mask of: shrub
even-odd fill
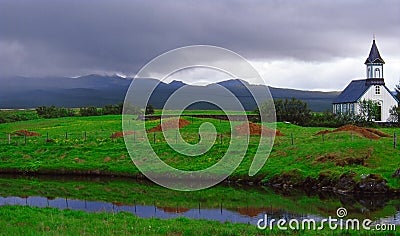
[[[53,106],[48,107],[46,106],[41,106],[36,108],[37,115],[42,118],[54,118],[63,117],[74,116],[75,114],[75,113],[72,109],[60,108]]]
[[[102,114],[107,115],[115,115],[122,114],[123,107],[123,103],[119,103],[121,104],[113,105],[107,105],[102,108]]]
[[[88,107],[84,107],[80,108],[79,112],[81,116],[97,116],[101,115],[101,111],[99,111],[96,107],[92,106]]]

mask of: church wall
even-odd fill
[[[380,86],[380,94],[376,94],[376,90],[375,85],[372,85],[367,91],[359,100],[359,101],[366,100],[371,100],[376,101],[381,103],[382,108],[381,118],[383,122],[388,121],[389,117],[390,116],[389,111],[392,106],[397,106],[397,102],[384,86]]]

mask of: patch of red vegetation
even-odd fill
[[[163,121],[163,125],[161,125],[161,124],[146,131],[149,132],[160,132],[164,130],[175,129],[182,128],[190,124],[190,122],[186,120],[182,119],[179,119],[178,123],[176,119],[171,120]]]
[[[366,138],[373,139],[378,139],[381,137],[391,137],[391,136],[378,130],[370,128],[366,128],[360,127],[353,125],[344,125],[332,131],[326,130],[316,133],[316,135],[339,132],[353,132]]]
[[[274,136],[272,135],[279,136],[284,136],[279,130],[275,130],[265,127],[262,126],[262,125],[254,123],[247,123],[245,122],[235,127],[235,132],[239,135],[247,135],[248,133],[251,135],[259,135],[259,137],[262,133],[265,136]]]
[[[41,136],[41,134],[34,132],[33,132],[26,130],[17,130],[19,131],[14,131],[16,132],[12,133],[18,136]]]
[[[131,135],[134,134],[134,131],[128,131],[124,132],[120,131],[121,132],[116,132],[112,134],[110,138],[115,139],[115,138],[119,138],[127,135]]]

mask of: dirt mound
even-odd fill
[[[116,132],[112,134],[110,138],[115,139],[115,138],[119,138],[127,135],[131,135],[135,132],[133,131],[128,131],[124,132],[120,131],[121,132]]]
[[[277,136],[283,136],[283,135],[279,130],[275,130],[275,131],[272,129],[264,127],[262,125],[254,123],[247,123],[245,122],[240,125],[236,126],[235,129],[236,133],[240,135],[247,135],[247,133],[250,133],[250,135],[261,135],[262,131],[264,136],[273,136],[274,133],[276,137]]]
[[[186,120],[180,118],[178,122],[176,122],[178,120],[174,119],[172,120],[163,121],[163,126],[162,128],[161,124],[146,131],[149,132],[162,132],[164,127],[164,130],[175,129],[182,128],[190,124],[190,122]],[[180,127],[177,127],[177,123],[178,123],[178,126]]]
[[[332,132],[328,130],[324,130],[322,131],[318,131],[320,132],[316,133],[316,135],[320,135],[330,133]]]
[[[378,139],[381,137],[391,137],[391,136],[378,130],[370,128],[366,128],[360,127],[353,125],[345,125],[331,131],[327,130],[321,131],[317,133],[316,134],[316,135],[320,135],[329,133],[340,132],[353,132],[362,136],[366,138],[373,139]]]
[[[385,133],[381,131],[374,129],[370,128],[366,128],[367,131],[368,129],[368,131],[373,133],[381,137],[392,137],[392,136]]]
[[[34,132],[33,132],[26,130],[17,130],[19,131],[14,131],[16,132],[12,133],[18,136],[41,136],[41,134]]]

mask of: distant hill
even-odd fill
[[[60,77],[46,77],[42,78],[14,77],[0,78],[2,86],[0,86],[0,108],[31,108],[44,105],[48,106],[51,105],[67,107],[101,106],[123,102],[126,92],[130,85],[132,80],[123,78],[118,76],[105,76],[93,74],[76,78]],[[340,92],[323,92],[276,88],[270,87],[270,91],[273,97],[282,99],[294,97],[302,100],[308,103],[310,108],[314,111],[322,111],[331,109],[331,102]],[[250,85],[246,82],[241,80],[233,79],[217,83],[219,85],[224,86],[237,96],[247,110],[253,110],[255,106],[254,100],[247,89],[243,84],[247,85],[255,95],[265,91],[265,87],[261,85]],[[162,107],[169,96],[175,91],[186,84],[180,81],[173,81],[170,83],[159,83],[150,99],[150,103],[157,108]],[[193,86],[189,85],[189,91],[194,94],[212,94],[215,84],[211,84],[206,86]],[[144,78],[135,80],[135,86],[139,86],[144,89],[149,88],[157,84],[157,80]],[[193,109],[213,109],[216,107],[206,103],[200,104],[200,103],[190,107]]]

